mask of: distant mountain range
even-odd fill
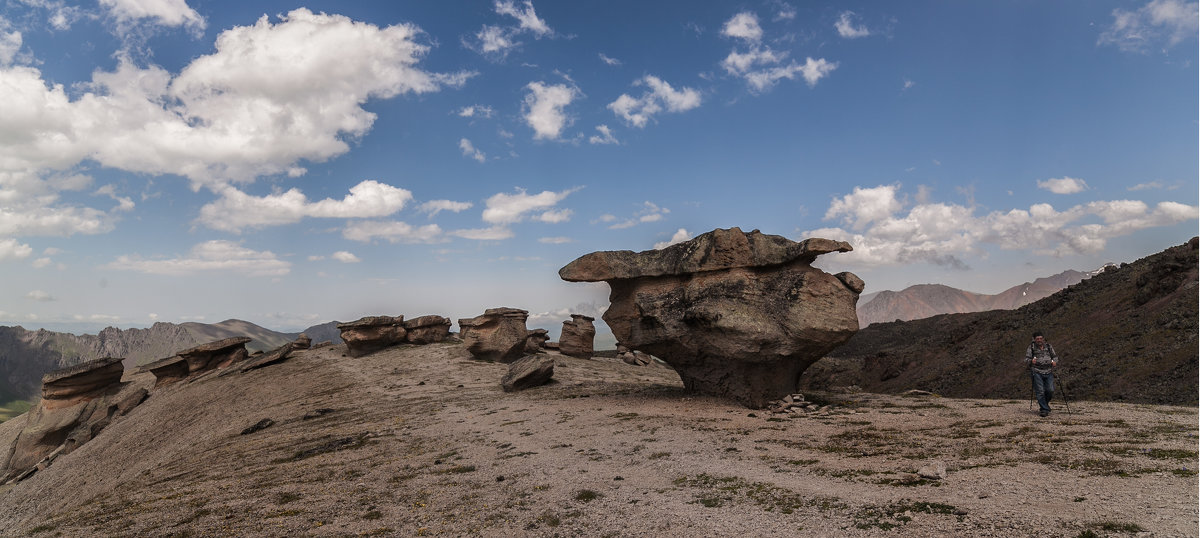
[[[884,291],[861,296],[857,310],[860,327],[865,327],[874,323],[922,319],[942,314],[980,312],[991,310],[1011,310],[1027,305],[1084,280],[1115,266],[1107,265],[1099,270],[1088,272],[1069,270],[1049,277],[1041,278],[1012,287],[998,294],[992,295],[974,293],[939,284],[925,284],[911,286],[901,291]]]
[[[856,386],[867,392],[895,393],[916,388],[951,397],[1026,399],[1030,395],[1031,383],[1022,358],[1035,330],[1043,331],[1060,356],[1059,371],[1063,398],[1195,406],[1200,398],[1197,387],[1200,290],[1198,286],[1198,238],[1187,243],[1101,273],[1018,309],[941,315],[919,320],[876,323],[859,331],[849,341],[809,368],[801,377],[801,390]]]
[[[81,335],[43,330],[30,331],[20,327],[0,327],[0,403],[36,397],[41,387],[41,378],[45,373],[93,359],[107,357],[123,357],[127,368],[158,359],[172,356],[178,352],[204,343],[235,336],[245,336],[253,339],[246,346],[250,352],[273,349],[296,339],[300,333],[281,333],[241,320],[231,319],[219,323],[209,324],[191,322],[179,324],[160,322],[146,329],[120,329],[109,327],[94,335]],[[340,344],[336,321],[310,327],[304,331],[315,342],[330,340]]]

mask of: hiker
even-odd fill
[[[1032,379],[1032,385],[1039,407],[1039,416],[1044,417],[1048,416],[1051,410],[1048,404],[1054,397],[1054,381],[1053,368],[1057,366],[1058,357],[1051,344],[1047,343],[1041,331],[1033,332],[1033,340],[1027,349],[1024,362],[1029,365]]]

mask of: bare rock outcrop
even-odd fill
[[[452,324],[450,319],[437,315],[426,315],[405,321],[402,326],[407,330],[406,341],[412,344],[426,344],[444,342],[449,336],[449,330]]]
[[[859,329],[854,306],[865,284],[852,273],[828,274],[810,265],[821,254],[853,250],[848,243],[817,238],[794,242],[780,236],[730,229],[718,229],[664,249],[637,253],[630,251],[596,252],[580,257],[560,270],[561,279],[576,282],[607,281],[611,289],[609,310],[602,316],[622,346],[656,356],[674,367],[688,390],[726,396],[756,408],[795,391],[800,373],[825,354],[850,338]]]
[[[311,348],[312,344],[312,339],[305,333],[300,333],[296,340],[291,343],[291,348],[294,350],[307,350]]]
[[[542,355],[530,355],[513,362],[501,382],[502,387],[505,392],[513,392],[539,386],[549,382],[553,376],[554,360],[550,357]]]
[[[539,328],[540,329],[533,329],[528,331],[527,336],[525,350],[527,354],[543,353],[545,344],[549,339],[548,330]]]
[[[147,391],[143,388],[129,388],[120,382],[123,369],[121,358],[104,358],[86,362],[76,366],[52,372],[43,377],[42,399],[35,408],[28,413],[25,426],[0,465],[0,482],[24,479],[48,465],[57,457],[69,453],[95,436],[115,418],[125,414],[146,399]]]
[[[341,332],[340,336],[347,346],[348,354],[352,357],[360,357],[379,350],[406,342],[407,331],[403,325],[404,321],[403,316],[368,316],[352,322],[340,323],[336,326]]]
[[[565,355],[581,358],[591,358],[594,352],[594,339],[596,331],[593,322],[593,317],[573,313],[570,320],[563,323],[562,331],[559,342],[560,346],[560,352]]]
[[[529,333],[526,327],[528,311],[514,308],[502,307],[488,309],[480,316],[458,320],[460,328],[460,336],[469,351],[476,359],[510,363],[519,359],[525,354],[526,339]]]
[[[233,337],[211,342],[181,351],[174,356],[152,362],[141,367],[142,371],[150,371],[156,376],[155,387],[166,385],[213,370],[222,369],[248,358],[250,354],[244,345],[252,340],[248,337]]]

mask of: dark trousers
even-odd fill
[[[1033,390],[1035,395],[1041,412],[1046,413],[1050,412],[1049,402],[1053,399],[1054,393],[1054,377],[1052,373],[1040,373],[1031,370],[1032,382]]]

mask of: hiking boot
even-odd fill
[[[1040,417],[1046,417],[1050,414],[1049,411],[1039,411],[1039,413],[1038,413]]]

